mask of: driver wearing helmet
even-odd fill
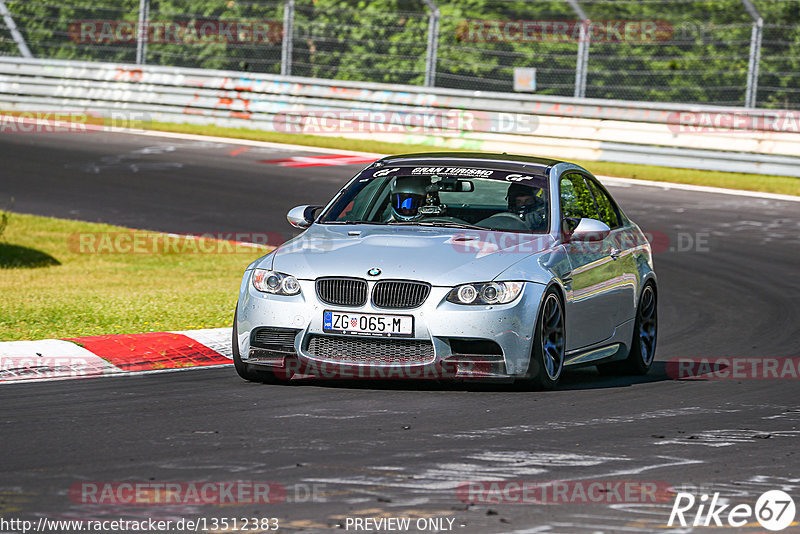
[[[536,187],[526,185],[518,183],[512,183],[509,187],[507,194],[508,206],[509,211],[519,216],[522,221],[531,229],[535,229],[539,228],[545,224],[546,211],[546,199],[542,197],[542,190]]]
[[[396,179],[391,188],[390,196],[391,212],[394,220],[405,222],[416,221],[422,218],[419,208],[426,204],[427,195],[426,188],[430,183],[430,179],[422,176],[414,176],[412,177],[400,177]]]

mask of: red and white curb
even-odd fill
[[[184,331],[113,335],[31,341],[0,342],[0,384],[61,379],[104,377],[226,366],[232,365],[231,328],[221,328]]]

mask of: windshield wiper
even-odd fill
[[[466,229],[485,230],[489,230],[488,228],[470,224],[453,222],[429,221],[386,221],[388,222],[374,221],[348,220],[346,221],[321,221],[322,224],[349,225],[381,225],[404,226],[446,227]]]
[[[467,229],[488,230],[488,228],[466,223],[430,221],[431,222],[423,221],[412,221],[408,222],[394,222],[388,224],[399,225],[414,225],[432,227],[445,227]]]

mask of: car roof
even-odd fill
[[[562,162],[558,160],[521,155],[472,152],[430,152],[426,153],[416,153],[387,156],[378,161],[382,164],[417,166],[446,165],[451,166],[467,166],[481,168],[502,169],[511,170],[518,169],[526,172],[546,175],[550,167]]]

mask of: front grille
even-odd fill
[[[321,301],[328,304],[344,306],[361,306],[365,304],[367,299],[367,284],[365,280],[352,278],[322,278],[317,280],[316,285],[317,294]]]
[[[372,302],[376,307],[397,309],[406,308],[414,308],[422,305],[428,296],[431,288],[429,284],[420,282],[406,281],[396,281],[386,280],[377,282],[373,288],[372,297]]]
[[[326,336],[314,335],[309,339],[308,352],[313,356],[320,359],[337,361],[345,363],[368,364],[426,364],[434,361],[434,350],[432,342],[424,340],[366,338],[336,336]]]
[[[263,357],[266,352],[275,353],[275,357],[279,357],[296,354],[294,347],[294,341],[297,334],[300,330],[296,329],[265,327],[255,329],[251,336],[251,348],[262,349],[257,351]]]

